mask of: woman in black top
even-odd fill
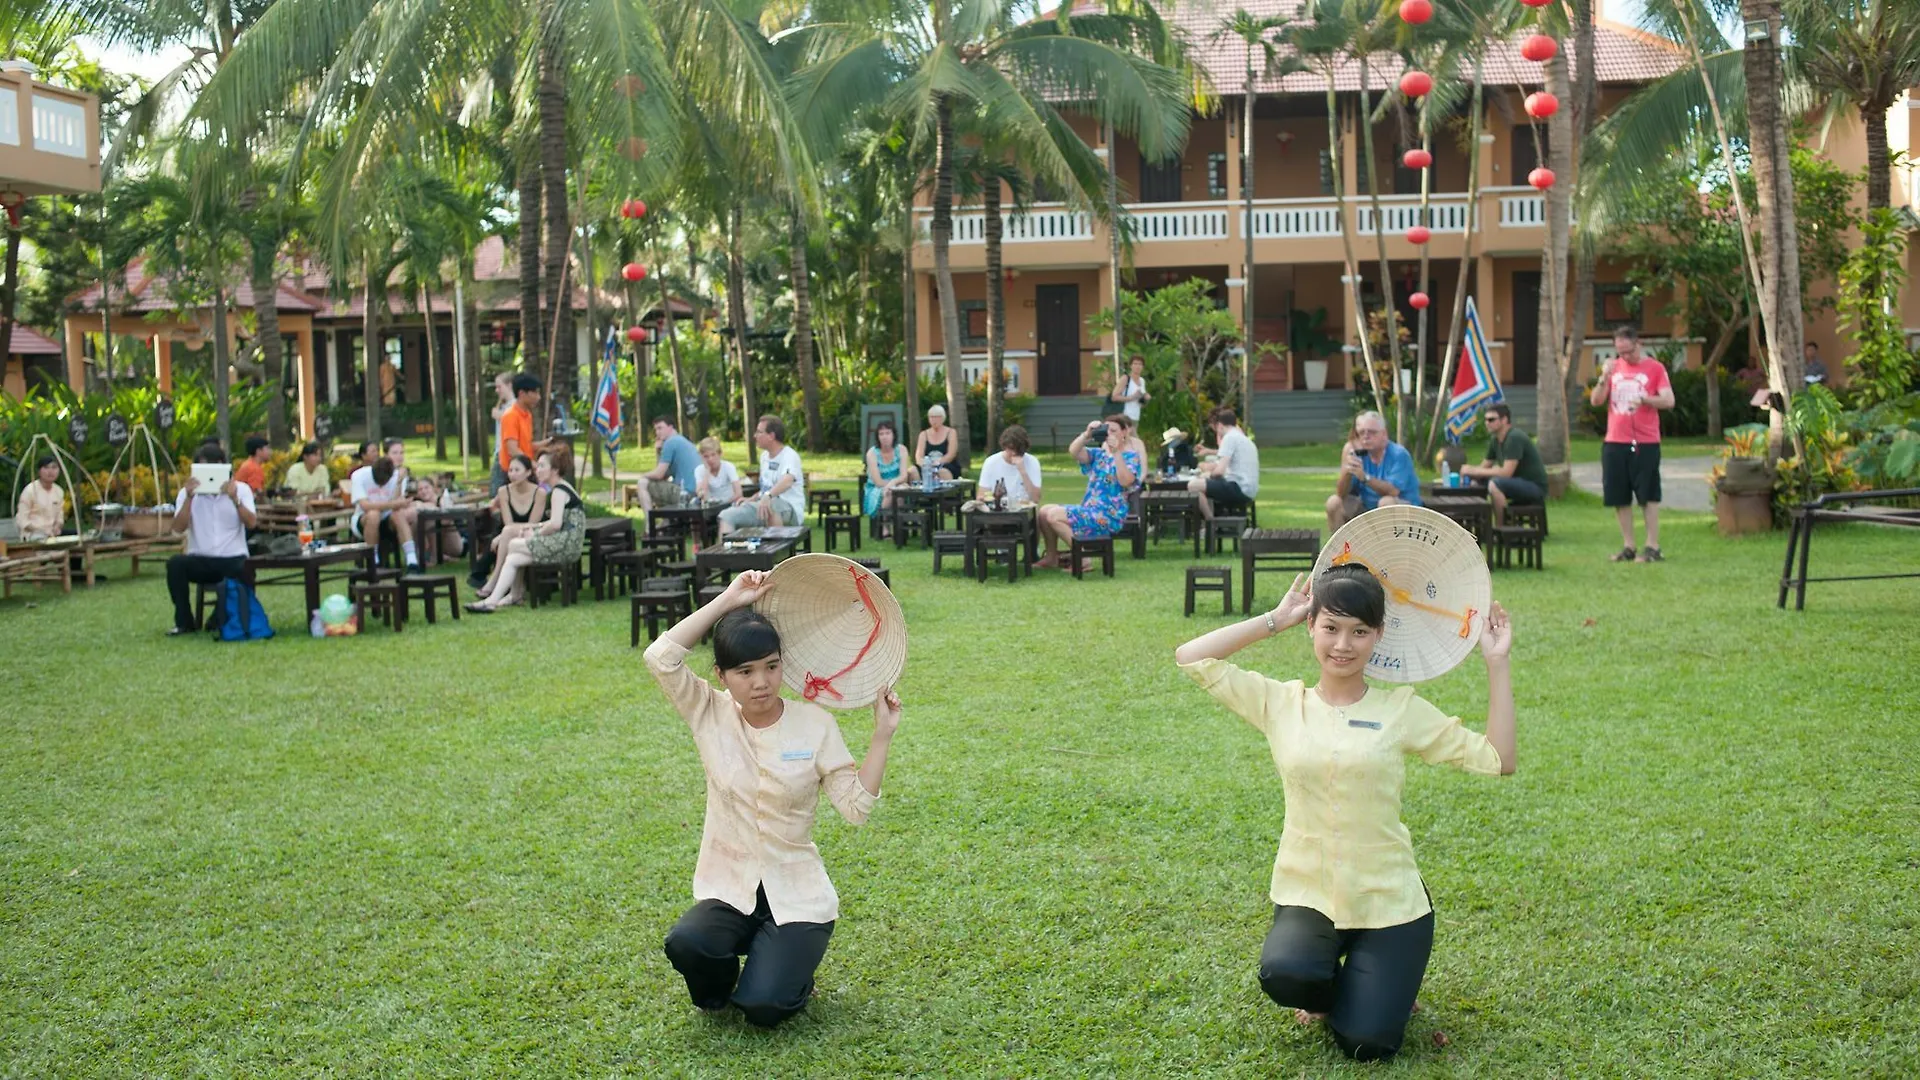
[[[912,465],[920,468],[930,456],[935,459],[931,467],[939,480],[950,480],[958,475],[959,448],[952,428],[946,426],[947,413],[943,405],[935,404],[927,412],[928,426],[919,435]]]
[[[495,495],[491,509],[501,528],[488,553],[475,559],[468,581],[478,593],[490,593],[496,577],[498,564],[512,538],[529,535],[545,517],[547,495],[534,481],[534,462],[524,454],[513,456],[508,469],[508,482]]]

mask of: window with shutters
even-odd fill
[[[1227,180],[1228,155],[1224,152],[1210,152],[1207,159],[1207,173],[1208,193],[1211,198],[1224,198],[1228,195]]]

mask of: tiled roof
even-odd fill
[[[178,306],[168,293],[168,280],[164,274],[150,273],[145,260],[136,260],[126,268],[124,291],[116,284],[113,307],[116,312],[137,313],[177,311]],[[320,310],[322,304],[301,291],[293,281],[284,279],[278,283],[276,308],[281,312],[314,313]],[[99,310],[103,288],[96,282],[69,297],[70,304],[81,310]],[[228,297],[228,304],[235,309],[249,309],[257,306],[250,282],[242,281],[234,285]]]
[[[0,355],[59,355],[62,351],[61,346],[32,328],[15,323],[11,328],[10,343],[5,350],[0,350]]]

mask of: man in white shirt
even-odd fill
[[[1218,449],[1209,461],[1202,462],[1198,469],[1199,475],[1189,483],[1188,490],[1196,494],[1203,518],[1214,518],[1215,505],[1234,508],[1244,507],[1252,502],[1258,491],[1259,477],[1258,453],[1253,443],[1239,427],[1237,415],[1231,408],[1222,407],[1215,410],[1207,422],[1214,433]]]
[[[761,417],[756,425],[754,439],[761,450],[759,492],[752,500],[736,498],[735,505],[721,512],[718,519],[720,536],[724,537],[739,529],[755,526],[800,525],[804,519],[806,504],[804,473],[800,456],[785,440],[786,428],[778,416],[766,415]]]
[[[405,495],[404,443],[397,439],[387,441],[386,454],[351,474],[349,482],[351,499],[356,512],[350,522],[350,530],[356,536],[378,546],[383,530],[393,536],[400,547],[403,560],[410,574],[420,572],[414,537],[415,506]]]
[[[187,533],[183,553],[170,557],[167,563],[167,583],[176,618],[168,636],[188,635],[199,630],[189,588],[192,584],[212,584],[243,575],[247,554],[246,530],[255,524],[253,492],[248,485],[230,479],[216,492],[199,491],[199,480],[189,477],[179,494],[171,529]],[[228,456],[215,444],[204,446],[195,454],[196,464],[226,464]]]
[[[997,480],[1005,482],[1007,498],[1011,501],[1038,504],[1041,500],[1041,471],[1037,458],[1030,454],[1030,438],[1023,426],[1013,425],[1002,431],[999,442],[1001,450],[988,458],[982,466],[976,494],[982,500],[992,500]]]

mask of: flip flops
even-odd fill
[[[1621,550],[1610,557],[1610,561],[1615,562],[1629,562],[1636,561],[1636,550],[1630,546],[1624,546]]]
[[[1649,546],[1642,550],[1635,561],[1642,563],[1651,563],[1665,561],[1659,547]]]

